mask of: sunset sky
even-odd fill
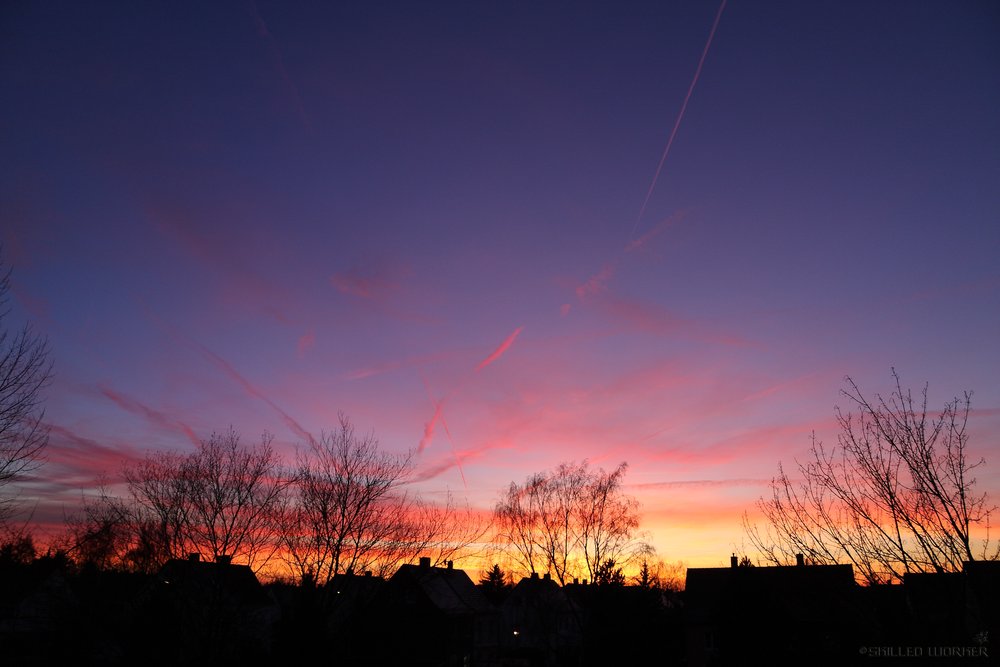
[[[847,374],[867,392],[889,392],[892,366],[917,391],[928,381],[931,406],[973,390],[972,448],[990,460],[978,483],[1000,500],[1000,16],[996,2],[745,2],[654,2],[12,2],[0,9],[0,238],[13,281],[11,326],[29,320],[49,341],[56,374],[44,400],[51,434],[46,463],[19,491],[38,524],[59,524],[100,481],[119,482],[122,462],[154,449],[191,450],[193,441],[233,425],[251,443],[267,430],[288,459],[307,438],[334,427],[340,410],[390,450],[416,452],[416,490],[433,500],[447,493],[488,511],[504,486],[562,462],[584,459],[607,469],[628,461],[627,490],[643,503],[643,523],[662,559],[717,566],[745,547],[740,515],[763,493],[779,462],[806,458],[811,434],[835,442],[834,409]]]

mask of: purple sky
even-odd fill
[[[0,235],[5,262],[14,268],[14,321],[29,319],[48,337],[57,374],[45,402],[53,429],[47,463],[21,491],[40,521],[60,521],[103,476],[117,481],[123,459],[154,448],[179,448],[232,424],[251,442],[267,429],[288,456],[309,435],[334,427],[340,410],[394,451],[418,450],[419,490],[434,499],[448,491],[486,510],[506,484],[566,460],[586,458],[606,469],[627,460],[629,489],[643,501],[645,528],[664,558],[714,566],[743,544],[740,516],[765,489],[779,462],[805,458],[811,433],[834,442],[833,410],[846,374],[869,392],[890,390],[892,366],[916,390],[929,381],[933,407],[966,389],[974,390],[973,448],[992,460],[979,483],[1000,498],[1000,219],[1000,13],[995,2],[728,2],[645,212],[638,216],[720,7],[712,1],[661,3],[270,3],[6,3],[0,14]]]

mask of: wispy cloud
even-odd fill
[[[181,432],[193,443],[197,445],[200,441],[192,429],[185,423],[179,419],[152,408],[133,398],[106,385],[99,385],[98,387],[101,393],[124,410],[132,414],[142,417],[155,426],[164,430]]]
[[[356,267],[345,271],[336,273],[330,277],[330,284],[340,293],[364,299],[380,299],[385,297],[397,288],[397,283],[382,273],[370,270],[363,270]]]
[[[299,337],[296,348],[297,354],[300,358],[315,345],[315,330],[310,327],[303,335]]]
[[[304,428],[293,418],[244,377],[228,362],[202,345],[194,343],[201,349],[202,353],[229,377],[243,387],[247,394],[261,400],[276,412],[290,429],[299,436],[311,443],[315,442],[314,436]]]
[[[587,297],[607,291],[607,284],[614,275],[616,269],[617,261],[607,263],[603,266],[600,271],[592,276],[585,282],[577,287],[575,291],[578,298],[583,302]]]
[[[280,50],[267,25],[262,18],[258,10],[255,2],[251,0],[249,4],[252,17],[259,36],[264,40],[275,66],[279,73],[287,89],[289,95],[295,107],[298,117],[307,131],[312,132],[312,125],[304,107],[299,90],[288,73]]]
[[[400,369],[421,366],[452,358],[457,355],[460,351],[450,351],[429,355],[423,355],[385,362],[367,367],[359,368],[344,373],[342,377],[347,380],[359,380],[395,371]],[[465,354],[464,350],[460,352]]]
[[[737,479],[725,479],[713,480],[709,479],[689,480],[681,480],[641,483],[626,485],[630,488],[638,490],[673,489],[696,488],[744,487],[769,486],[770,479],[736,478]]]
[[[419,454],[423,453],[426,448],[431,442],[434,436],[435,429],[436,425],[441,418],[444,400],[436,402],[434,412],[432,417],[424,426],[423,436],[419,442],[417,452]]]
[[[236,304],[260,312],[284,324],[291,324],[293,319],[289,314],[297,304],[296,295],[281,287],[278,280],[265,274],[255,256],[233,248],[227,229],[227,220],[239,214],[238,208],[234,211],[231,206],[188,208],[181,202],[154,199],[146,208],[147,218],[156,230],[177,245],[180,250],[198,261],[203,269],[222,278],[218,289],[227,304]],[[205,224],[205,220],[212,220],[212,225]],[[240,230],[246,235],[250,230]]]
[[[443,458],[418,470],[410,481],[414,483],[423,482],[439,476],[453,468],[457,468],[461,471],[463,464],[481,457],[489,450],[496,449],[499,445],[494,442],[490,442],[476,448],[456,451],[451,458]]]
[[[120,471],[125,463],[141,459],[141,455],[137,449],[130,445],[108,445],[80,435],[67,427],[49,423],[50,438],[46,453],[47,464],[53,466],[58,470],[55,474],[49,473],[46,477],[69,489],[92,488],[96,486],[104,479],[112,482],[120,480]]]
[[[523,330],[523,326],[519,326],[489,355],[484,359],[475,367],[475,371],[478,372],[498,360],[513,344],[516,339]]]
[[[642,249],[658,236],[670,227],[679,222],[687,215],[689,211],[685,210],[674,213],[656,224],[640,237],[629,242],[624,249],[626,253],[638,251]]]
[[[680,221],[687,215],[689,211],[679,211],[660,221],[642,236],[627,243],[623,250],[610,261],[604,264],[598,272],[593,275],[586,281],[575,288],[576,297],[583,302],[590,297],[608,292],[610,282],[615,275],[625,255],[642,250],[667,229]],[[568,310],[568,303],[564,307],[564,315]]]
[[[714,329],[700,322],[684,318],[657,304],[625,299],[610,295],[606,295],[594,302],[616,323],[638,331],[663,336],[677,336],[708,343],[737,346],[746,345],[747,341],[736,335]]]

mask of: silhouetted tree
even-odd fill
[[[102,487],[97,498],[84,498],[80,511],[67,518],[68,533],[67,540],[69,553],[81,564],[90,564],[102,570],[127,569],[125,562],[125,555],[130,548],[134,537],[134,522],[132,513],[125,503],[111,495]]]
[[[131,499],[130,514],[133,530],[133,538],[129,553],[137,562],[161,550],[172,558],[195,552],[213,558],[224,555],[243,560],[255,570],[262,568],[278,549],[287,485],[277,455],[271,446],[271,436],[264,434],[257,446],[247,447],[241,444],[239,434],[231,428],[223,434],[213,433],[209,439],[201,441],[196,451],[186,455],[173,452],[157,452],[124,469]]]
[[[643,559],[641,563],[639,571],[635,578],[636,585],[643,588],[658,588],[658,583],[655,579],[649,567],[647,559]]]
[[[681,560],[668,565],[662,559],[651,565],[649,561],[643,558],[638,572],[634,577],[635,584],[643,588],[676,592],[684,589],[686,566]]]
[[[403,485],[410,480],[414,467],[410,454],[391,454],[380,450],[378,440],[372,433],[358,434],[349,418],[341,413],[338,429],[323,435],[298,454],[292,497],[283,533],[287,561],[300,578],[308,576],[323,584],[338,574],[370,570],[380,575],[391,575],[400,564],[427,554],[435,563],[452,559],[480,537],[484,530],[482,522],[470,509],[457,507],[450,494],[443,505],[427,503],[403,490]]]
[[[879,395],[869,400],[850,377],[842,393],[854,411],[835,411],[840,429],[837,446],[827,448],[814,437],[809,462],[797,465],[797,474],[789,476],[779,464],[779,474],[772,482],[772,496],[757,503],[768,524],[763,531],[744,518],[747,534],[766,560],[775,563],[790,563],[798,552],[815,563],[851,562],[861,578],[870,583],[899,581],[906,572],[960,571],[963,562],[979,558],[998,559],[998,551],[989,552],[988,538],[976,549],[972,533],[976,526],[988,527],[990,509],[986,493],[976,494],[973,473],[985,460],[968,459],[968,424],[972,394],[949,401],[937,415],[927,415],[927,385],[916,402],[893,369],[895,389],[887,399]]]
[[[16,528],[7,527],[0,531],[0,565],[28,565],[36,558],[37,552],[32,535],[24,525]]]
[[[358,435],[349,419],[341,413],[339,428],[309,443],[308,448],[299,452],[286,530],[283,535],[289,561],[301,576],[310,575],[323,584],[337,574],[366,568],[377,558],[381,545],[389,543],[399,535],[402,517],[410,511],[410,497],[397,491],[413,471],[409,454],[400,456],[381,452],[374,434]]]
[[[168,538],[168,534],[148,510],[138,503],[128,502],[112,495],[102,488],[98,496],[85,498],[79,511],[68,518],[67,552],[79,563],[92,565],[102,570],[118,570],[145,573],[154,573],[169,559],[180,555],[185,545],[178,538],[172,548]],[[178,527],[176,535],[181,535]]]
[[[480,514],[474,511],[468,506],[459,507],[449,491],[443,504],[427,502],[418,497],[413,497],[407,514],[402,516],[396,538],[390,543],[382,545],[376,569],[380,576],[391,576],[401,564],[415,561],[421,556],[429,557],[434,566],[474,554],[472,547],[484,534],[488,527]]]
[[[580,539],[587,570],[591,577],[596,579],[600,565],[609,561],[617,562],[621,565],[626,565],[652,552],[651,546],[635,539],[639,524],[639,505],[637,500],[621,492],[622,482],[628,466],[623,462],[613,471],[598,470],[588,475],[579,507]]]
[[[616,562],[612,559],[607,559],[597,567],[594,578],[594,583],[598,585],[612,585],[623,586],[625,583],[625,577],[622,569],[616,566]]]
[[[496,563],[479,578],[479,586],[488,599],[495,603],[499,602],[503,597],[511,588],[511,583],[505,572]]]
[[[581,463],[562,463],[553,471],[531,475],[522,486],[514,483],[504,492],[494,510],[498,543],[508,546],[511,559],[527,572],[537,572],[539,568],[551,573],[563,585],[571,578],[571,573],[579,573],[594,580],[604,561],[611,560],[624,566],[651,552],[651,548],[637,537],[638,523],[638,502],[622,493],[621,486],[628,465],[623,463],[610,473],[600,470],[592,471],[585,460]]]
[[[16,331],[9,330],[5,321],[9,314],[10,269],[5,269],[0,258],[0,493],[10,482],[39,466],[43,451],[48,441],[49,429],[44,422],[44,411],[41,406],[42,391],[50,381],[52,365],[48,358],[48,342],[33,331],[28,323]],[[13,499],[0,496],[0,522],[5,521],[13,510]]]

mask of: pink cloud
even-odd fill
[[[292,320],[288,314],[289,306],[295,304],[294,295],[281,288],[276,280],[263,274],[256,256],[234,250],[225,224],[201,225],[203,218],[216,218],[222,221],[241,215],[242,211],[205,209],[189,210],[175,202],[164,203],[153,201],[147,208],[146,214],[155,228],[163,235],[173,241],[182,251],[198,260],[205,269],[222,277],[221,290],[226,302],[256,310],[284,324],[290,324]],[[270,252],[276,256],[279,249],[272,239],[268,239]],[[240,232],[249,236],[253,230],[247,229]],[[253,244],[247,243],[249,249]]]
[[[315,331],[313,328],[309,328],[298,340],[297,347],[297,353],[300,358],[315,345]]]
[[[345,373],[342,377],[348,380],[358,380],[390,372],[404,368],[423,365],[448,359],[455,356],[456,352],[445,352],[437,354],[417,356],[401,360],[390,361],[372,366],[356,369]]]
[[[414,483],[424,482],[440,475],[454,468],[458,468],[461,473],[463,463],[480,458],[488,451],[497,447],[496,443],[490,442],[474,449],[464,450],[454,452],[451,458],[442,459],[419,470],[410,481]]]
[[[99,389],[103,395],[111,400],[124,410],[128,412],[142,417],[155,426],[170,431],[176,431],[184,434],[193,443],[197,445],[200,441],[191,428],[178,418],[167,415],[105,385],[99,385]]]
[[[560,308],[560,315],[563,317],[567,316],[570,313],[572,306],[570,303],[563,303]]]
[[[825,383],[825,379],[814,373],[809,375],[795,378],[782,382],[775,383],[754,392],[744,397],[742,400],[748,402],[767,398],[776,394],[793,390],[800,390],[812,387],[821,381]]]
[[[132,446],[109,446],[79,435],[68,428],[55,424],[48,424],[50,431],[50,439],[46,452],[47,463],[64,469],[59,477],[64,478],[63,485],[73,488],[91,488],[97,486],[103,477],[113,482],[120,480],[119,472],[125,463],[142,459],[140,453]],[[115,476],[108,476],[108,471],[115,471]]]
[[[478,364],[475,368],[476,373],[496,361],[509,349],[523,329],[523,326],[519,326],[489,355]]]
[[[642,236],[629,242],[625,248],[625,252],[632,252],[641,249],[658,236],[669,227],[681,221],[687,215],[688,211],[680,211],[662,220],[656,224]]]
[[[434,414],[430,420],[425,423],[423,435],[418,445],[417,453],[420,455],[431,442],[433,438],[436,424],[442,417],[442,412],[444,400],[436,403]]]
[[[736,478],[738,479],[725,479],[713,480],[709,479],[689,480],[681,480],[630,484],[626,486],[638,490],[701,488],[738,487],[752,487],[767,486],[771,483],[771,479]]]
[[[784,456],[788,443],[801,440],[802,446],[796,451],[807,452],[811,433],[835,430],[836,424],[832,417],[804,422],[770,425],[749,429],[731,436],[721,438],[704,446],[697,446],[686,443],[668,447],[652,445],[640,445],[635,449],[641,449],[648,460],[674,463],[719,465],[736,461],[760,461],[768,457],[774,457],[767,467],[775,467]]]
[[[639,331],[662,336],[679,336],[708,343],[728,345],[745,345],[746,341],[738,336],[714,330],[698,322],[680,317],[657,304],[632,301],[607,295],[597,301],[599,306],[613,321]]]
[[[611,262],[604,265],[601,270],[590,278],[584,283],[576,288],[576,295],[581,301],[590,296],[607,291],[607,283],[614,275],[616,268],[616,262]]]

